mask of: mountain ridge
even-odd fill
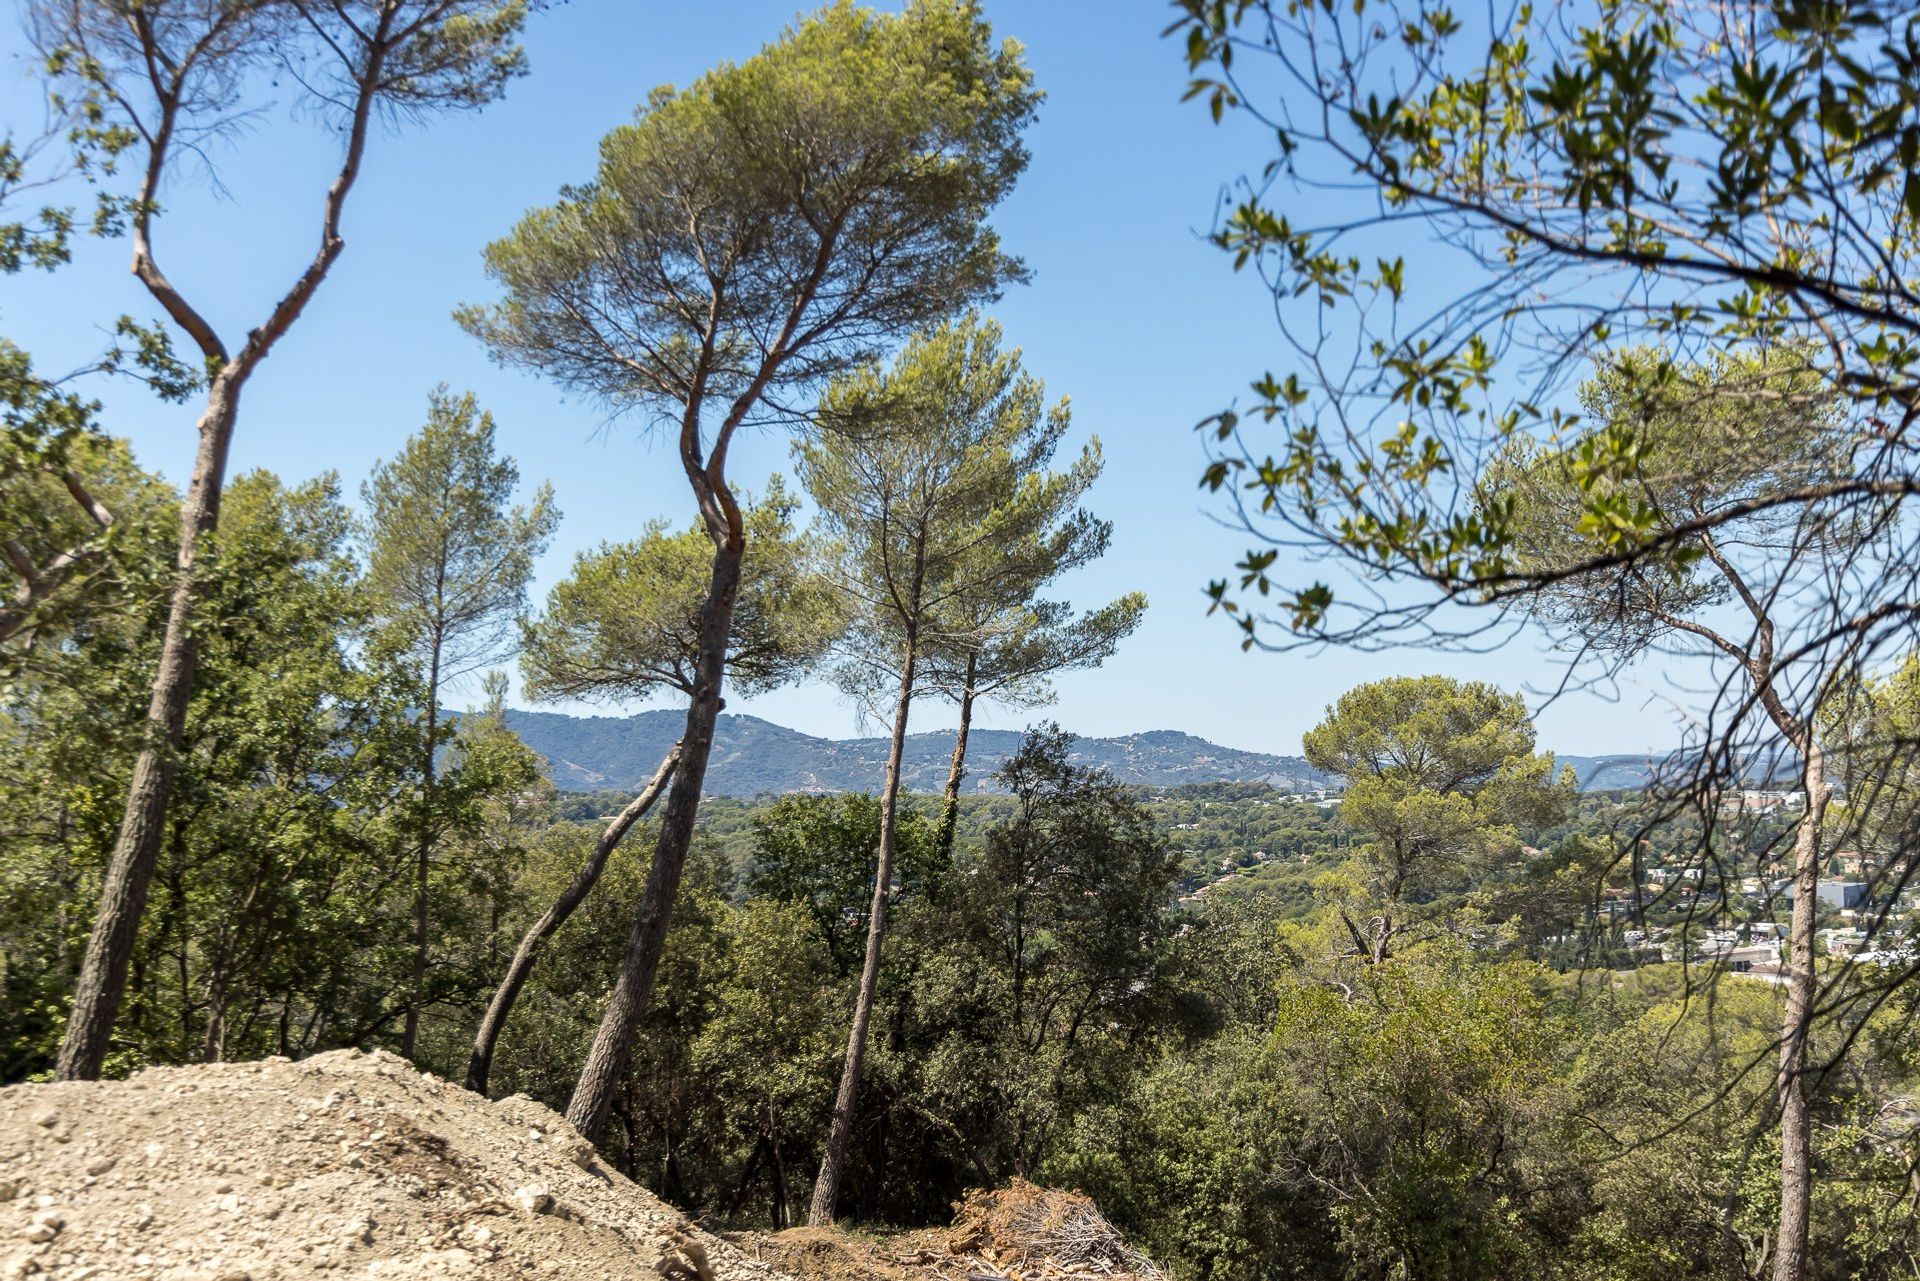
[[[719,795],[748,796],[770,793],[876,790],[880,785],[889,743],[884,737],[833,739],[811,735],[746,714],[721,714],[707,771],[706,791]],[[509,709],[506,722],[548,762],[555,784],[563,790],[630,789],[652,774],[685,723],[682,711],[663,708],[627,716],[576,716],[564,713]],[[1282,791],[1314,790],[1334,781],[1298,755],[1260,752],[1225,747],[1182,731],[1161,729],[1114,737],[1081,736],[1074,744],[1075,763],[1109,769],[1123,784],[1162,787],[1221,782],[1263,782]],[[944,788],[954,743],[953,729],[909,734],[903,761],[903,783],[908,791],[934,792]],[[1643,787],[1658,763],[1653,756],[1558,756],[1559,763],[1573,766],[1584,790]],[[971,731],[965,791],[993,792],[992,776],[1006,756],[1016,750],[1024,731],[976,727]]]

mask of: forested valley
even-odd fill
[[[1906,505],[1920,489],[1920,17],[1890,0],[1618,1],[1470,16],[1430,4],[1191,0],[1105,18],[1151,27],[1168,82],[1133,89],[1255,142],[1204,238],[1224,277],[1260,294],[1271,367],[1165,429],[1198,444],[1164,502],[1198,502],[1247,549],[1231,567],[1176,546],[1186,599],[1087,588],[1141,511],[1102,485],[1138,440],[1080,417],[997,313],[1014,291],[1045,289],[998,228],[1050,108],[1013,3],[828,4],[665,87],[631,85],[632,118],[586,122],[596,161],[555,192],[489,173],[524,213],[475,244],[486,292],[436,301],[457,341],[559,394],[678,497],[660,509],[565,512],[552,455],[512,448],[486,399],[428,369],[380,449],[308,475],[228,462],[280,428],[246,398],[327,315],[386,147],[496,106],[539,67],[522,46],[556,12],[529,0],[20,0],[12,16],[36,106],[0,133],[0,285],[67,273],[103,242],[130,259],[140,315],[70,294],[94,355],[57,370],[30,349],[47,318],[0,305],[0,749],[0,1099],[171,1068],[383,1051],[475,1095],[544,1104],[605,1164],[717,1233],[850,1230],[861,1243],[946,1225],[984,1191],[1071,1188],[1123,1234],[1146,1281],[1920,1277],[1920,550]],[[1123,659],[1174,613],[1181,660],[1152,670],[1201,705],[1288,706],[1308,729],[1245,746],[1306,761],[1312,780],[1133,784],[1075,753],[1076,709],[1128,705]],[[818,686],[886,737],[878,787],[720,795],[708,771],[723,710]],[[169,265],[232,148],[278,112],[328,144],[278,158],[270,181],[308,215],[279,276]],[[1633,790],[1584,788],[1539,725],[1566,698],[1620,703],[1656,673],[1681,731]],[[670,711],[679,737],[632,777],[604,778],[535,753],[509,723],[529,707]],[[97,1276],[35,1180],[34,1142],[68,1141],[52,1110],[0,1169],[0,1215],[33,1211],[10,1275]],[[158,468],[113,411],[135,393],[192,449],[184,476]],[[979,1254],[987,1281],[1111,1274]],[[991,764],[968,738],[987,723],[1026,727]],[[912,734],[952,729],[950,760],[908,762]],[[714,1281],[697,1245],[667,1281]],[[1514,674],[1544,649],[1556,686]],[[1227,311],[1161,322],[1226,329]]]

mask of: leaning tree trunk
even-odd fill
[[[905,739],[915,677],[916,645],[910,630],[905,646],[900,686],[883,788],[879,845],[865,956],[841,1077],[827,1133],[821,1166],[810,1202],[808,1225],[821,1226],[833,1223],[851,1131],[856,1097],[861,1080],[865,1047],[876,992],[890,896],[898,796]]]
[[[107,1055],[143,910],[165,831],[165,813],[197,668],[197,643],[192,626],[200,591],[199,560],[216,527],[227,455],[238,408],[239,385],[216,375],[201,422],[195,466],[181,510],[181,529],[165,632],[145,725],[145,741],[136,758],[119,831],[104,876],[100,905],[88,944],[55,1072],[57,1080],[96,1080]]]
[[[974,686],[977,672],[978,651],[969,651],[960,701],[956,740],[944,793],[944,799],[937,846],[940,867],[944,868],[950,862],[957,833],[960,787],[965,775],[965,760],[969,738],[971,718],[976,697]]]
[[[678,742],[668,752],[653,777],[627,807],[610,822],[597,841],[591,856],[521,941],[475,1035],[466,1082],[468,1090],[483,1094],[487,1091],[492,1057],[508,1016],[543,947],[550,938],[594,888],[612,852],[632,826],[646,814],[673,775],[682,751]]]
[[[1808,1274],[1811,1191],[1811,1106],[1806,1075],[1817,987],[1813,953],[1820,866],[1822,823],[1830,792],[1824,776],[1824,753],[1809,728],[1803,745],[1803,790],[1806,807],[1796,833],[1793,874],[1795,890],[1788,946],[1788,989],[1782,1027],[1776,1095],[1781,1127],[1781,1192],[1774,1274],[1775,1281],[1803,1281]]]
[[[102,896],[54,1073],[58,1080],[96,1079],[104,1063],[162,838],[167,805],[197,668],[197,648],[192,629],[199,594],[197,562],[217,524],[226,464],[243,385],[301,315],[345,247],[340,232],[343,207],[358,178],[378,89],[384,82],[385,44],[377,44],[356,78],[345,155],[324,200],[319,246],[312,260],[237,354],[230,356],[211,324],[179,293],[154,259],[150,237],[153,212],[177,120],[178,100],[164,108],[157,128],[148,138],[148,159],[131,223],[134,274],[172,319],[193,338],[214,371],[210,378],[194,468],[181,510],[181,531],[160,661],[151,692],[142,747],[135,760],[123,817],[103,881]]]
[[[695,686],[688,710],[681,757],[671,787],[652,866],[629,935],[619,975],[567,1109],[566,1118],[589,1140],[598,1142],[639,1022],[647,1008],[691,839],[719,711],[726,650],[740,579],[743,550],[739,543],[721,542],[716,547],[709,594],[701,610]]]

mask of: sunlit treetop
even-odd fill
[[[972,4],[919,0],[902,13],[888,16],[841,2],[805,18],[751,59],[718,66],[684,88],[657,88],[633,122],[606,135],[594,178],[532,213],[486,252],[487,269],[504,293],[497,305],[463,309],[460,319],[504,361],[533,368],[612,405],[680,418],[691,408],[743,413],[866,357],[889,337],[949,315],[1024,275],[984,219],[1028,162],[1021,134],[1040,100],[1016,43],[997,43]]]

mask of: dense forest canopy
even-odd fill
[[[689,1212],[738,1229],[943,1226],[969,1191],[1026,1184],[1082,1190],[1178,1279],[1909,1278],[1920,1274],[1920,561],[1908,504],[1920,334],[1920,17],[1890,0],[1601,1],[1458,16],[1444,6],[1180,0],[1160,16],[1166,111],[1251,122],[1263,150],[1221,208],[1211,240],[1225,288],[1249,268],[1278,364],[1200,426],[1215,513],[1250,544],[1241,562],[1186,603],[1089,588],[1090,570],[1135,573],[1118,540],[1142,513],[1108,482],[1138,444],[1046,381],[1057,352],[994,317],[1008,289],[1040,292],[998,224],[1044,139],[1042,65],[1018,40],[1018,8],[973,0],[836,1],[765,33],[742,56],[630,91],[632,118],[567,122],[598,153],[559,190],[486,175],[526,211],[470,245],[483,292],[434,302],[504,377],[541,379],[651,449],[618,456],[670,479],[671,504],[620,504],[617,537],[577,535],[546,473],[570,444],[510,436],[481,393],[422,370],[407,421],[375,452],[308,477],[228,464],[237,444],[271,435],[241,394],[313,321],[400,126],[488,108],[539,67],[521,47],[549,14],[519,0],[20,0],[12,17],[35,52],[37,110],[0,130],[0,282],[74,271],[88,246],[129,254],[141,312],[71,295],[99,350],[58,371],[0,336],[0,1083],[118,1079],[150,1066],[386,1048],[493,1097],[525,1093],[560,1112],[614,1166]],[[171,252],[251,120],[318,128],[313,148],[271,171],[312,224],[282,277],[234,273],[251,312]],[[1155,674],[1198,705],[1287,681],[1312,728],[1254,752],[1141,725],[1128,737],[1075,739],[1084,690],[1128,707],[1111,663],[1189,604],[1182,661]],[[1615,694],[1656,669],[1683,693],[1687,741],[1640,757],[1565,758],[1535,718],[1554,697]],[[728,703],[829,686],[871,720],[862,742],[785,731]],[[130,385],[168,417],[194,462],[183,478],[137,452],[106,394]],[[1514,655],[1544,638],[1563,658],[1561,688],[1524,688]],[[1395,653],[1344,689],[1314,666],[1341,649]]]

